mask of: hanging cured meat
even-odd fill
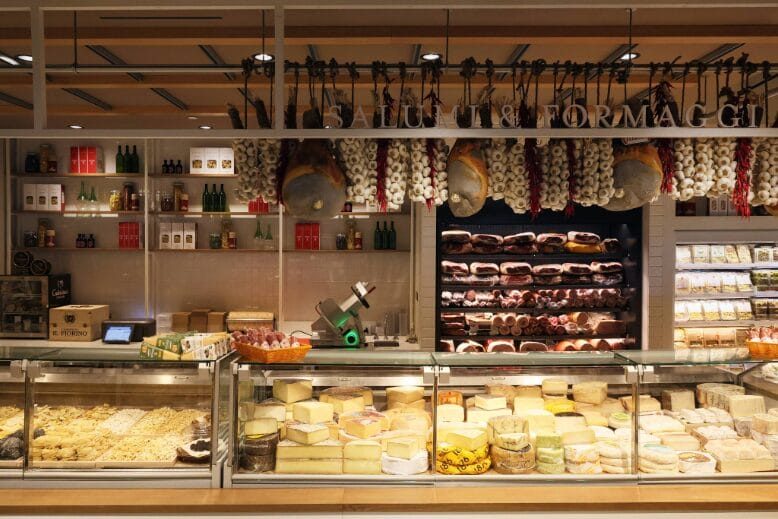
[[[613,171],[615,195],[603,208],[613,211],[625,211],[640,207],[652,201],[659,195],[663,174],[662,165],[655,147],[648,143],[624,147],[614,155]]]
[[[458,217],[466,217],[471,216],[479,212],[485,203],[488,191],[488,175],[483,150],[479,141],[472,139],[459,139],[455,143],[449,156],[447,168],[448,172],[449,205],[453,214]]]
[[[291,215],[299,217],[317,219],[333,217],[340,212],[346,200],[346,180],[342,171],[338,166],[327,145],[327,141],[319,140],[306,140],[301,143],[289,161],[287,172],[284,178],[282,195],[284,204]]]

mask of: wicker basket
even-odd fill
[[[301,343],[296,347],[273,349],[263,349],[244,342],[234,342],[232,346],[234,350],[238,351],[244,359],[268,364],[277,363],[289,363],[298,362],[305,358],[306,354],[311,348],[311,344]]]

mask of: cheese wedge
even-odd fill
[[[405,403],[411,403],[424,398],[424,391],[422,387],[410,386],[400,386],[398,387],[390,387],[386,389],[386,395],[387,401],[391,401]]]
[[[294,420],[305,423],[314,424],[334,421],[334,408],[333,404],[314,401],[309,402],[304,402],[296,403],[293,408],[293,414]]]
[[[327,403],[332,405],[335,413],[339,415],[365,411],[365,402],[363,396],[357,396],[340,394],[336,394],[328,397],[326,401],[320,400],[322,402]]]
[[[389,456],[397,458],[407,459],[410,460],[421,450],[418,440],[413,438],[396,438],[394,439],[387,440],[387,447],[386,451]]]
[[[467,430],[455,431],[447,435],[447,442],[457,447],[471,451],[475,451],[487,444],[487,435],[485,431],[477,429],[465,429]]]
[[[503,449],[511,451],[520,451],[529,445],[529,435],[525,433],[502,433],[495,436],[494,445]]]
[[[312,398],[312,381],[307,379],[277,379],[273,381],[273,397],[287,403],[293,403]]]
[[[287,423],[286,435],[287,439],[305,445],[312,445],[330,439],[330,429],[325,425],[319,424],[297,423]]]
[[[372,440],[358,440],[347,443],[344,447],[344,458],[348,460],[376,460],[380,461],[383,451],[380,443]]]
[[[498,395],[484,394],[484,395],[475,395],[475,406],[481,409],[489,411],[508,408],[507,407],[506,397]]]
[[[343,425],[346,433],[362,439],[366,439],[380,434],[382,430],[380,420],[368,418],[361,418],[359,419],[354,419],[346,420]]]

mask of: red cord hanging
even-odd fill
[[[389,143],[389,139],[379,139],[376,159],[377,163],[377,193],[376,193],[379,209],[381,212],[387,212],[386,182],[387,158]]]
[[[431,185],[433,190],[433,197],[425,199],[428,210],[431,210],[434,203],[434,193],[436,186],[435,180],[437,173],[435,165],[435,141],[432,139],[426,139],[425,143],[427,156],[430,170],[429,177],[431,181]]]
[[[736,152],[736,180],[732,198],[734,204],[737,210],[738,215],[746,218],[750,218],[750,206],[749,202],[752,140],[751,138],[742,137],[737,139]]]

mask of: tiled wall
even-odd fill
[[[429,210],[423,204],[417,204],[416,214],[417,226],[417,245],[418,249],[417,258],[417,295],[416,330],[421,348],[427,350],[435,350],[435,285],[436,267],[435,263],[436,253],[436,222],[435,209]]]

